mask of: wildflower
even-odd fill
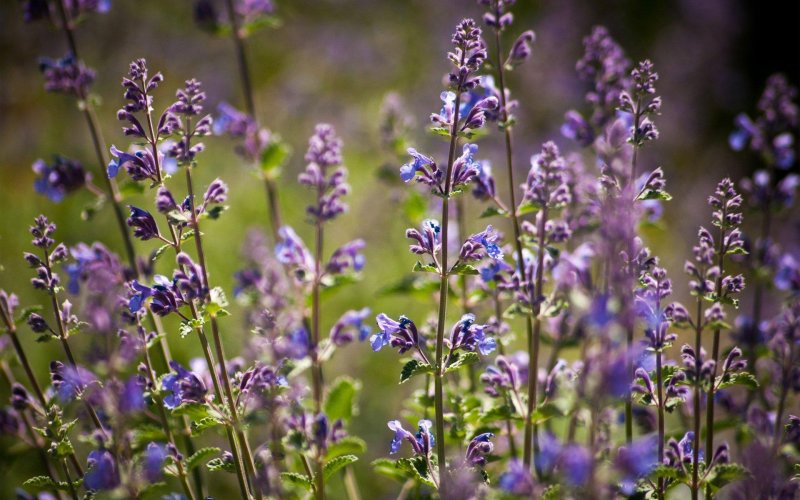
[[[92,178],[79,162],[60,156],[56,156],[53,165],[47,165],[45,161],[40,159],[33,163],[32,168],[37,177],[33,184],[37,193],[47,196],[51,201],[57,203],[63,200],[65,196],[82,188]]]
[[[395,432],[390,448],[390,454],[396,454],[399,450],[403,441],[409,442],[415,455],[424,456],[428,456],[435,444],[435,439],[431,432],[432,424],[430,420],[423,419],[418,422],[418,431],[415,435],[404,429],[399,421],[395,420],[388,422],[389,429]]]
[[[369,337],[372,331],[370,327],[364,322],[366,318],[370,313],[370,309],[366,307],[360,310],[351,310],[344,313],[331,329],[330,333],[330,337],[334,344],[338,346],[342,346],[352,341],[357,337],[359,341],[364,341]]]
[[[467,448],[465,459],[466,462],[472,466],[477,467],[482,467],[486,465],[487,461],[486,456],[492,453],[494,446],[490,439],[494,437],[494,434],[486,432],[478,435],[471,440]]]
[[[165,396],[163,399],[164,406],[169,409],[173,409],[185,403],[201,403],[205,401],[207,389],[202,380],[175,361],[171,361],[170,366],[173,372],[167,375],[162,381],[162,389],[171,393]]]
[[[116,462],[110,451],[104,449],[90,451],[87,460],[87,470],[84,476],[83,484],[89,491],[100,491],[111,490],[117,487],[120,483],[120,477]]]
[[[57,60],[42,58],[39,63],[40,70],[45,78],[45,91],[59,93],[74,97],[78,99],[85,99],[95,78],[95,71],[87,67],[72,54],[67,54],[64,58]]]
[[[377,352],[387,345],[394,347],[399,347],[399,353],[403,354],[411,349],[418,348],[420,344],[419,334],[416,325],[408,318],[401,315],[398,322],[390,318],[385,314],[381,312],[376,318],[379,332],[371,336],[370,340],[373,351]]]

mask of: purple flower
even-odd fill
[[[95,450],[90,452],[87,459],[87,470],[85,474],[83,483],[86,488],[91,491],[101,491],[115,489],[120,483],[120,478],[116,463],[112,454],[106,449]]]
[[[409,442],[415,455],[424,456],[429,455],[435,443],[434,435],[431,433],[432,421],[423,419],[418,422],[418,431],[416,435],[404,429],[399,421],[395,420],[388,422],[389,429],[395,432],[390,448],[390,454],[396,454],[399,450],[404,440]]]
[[[143,456],[142,465],[142,470],[145,478],[148,482],[153,483],[160,481],[163,476],[163,467],[167,457],[167,451],[165,446],[158,443],[152,442],[148,444]]]
[[[370,313],[370,309],[366,307],[360,310],[351,310],[344,313],[332,328],[329,335],[334,344],[338,346],[342,346],[352,342],[357,335],[358,341],[365,341],[370,335],[372,330],[364,321]]]
[[[427,219],[422,222],[421,231],[411,228],[406,230],[406,237],[417,242],[410,245],[409,250],[415,254],[422,255],[429,254],[435,261],[437,256],[441,249],[441,227],[438,221],[433,219]]]
[[[543,146],[540,154],[531,157],[531,166],[525,186],[525,193],[523,201],[542,207],[546,205],[551,207],[559,207],[567,204],[571,199],[569,188],[566,182],[565,163],[560,154],[558,147],[552,142],[547,142]]]
[[[365,264],[365,259],[361,251],[365,246],[365,241],[361,239],[357,239],[343,245],[333,253],[326,267],[327,272],[334,275],[342,273],[348,269],[352,269],[355,273],[362,270]]]
[[[279,233],[281,240],[276,246],[275,251],[278,261],[287,266],[293,270],[296,278],[301,281],[305,281],[311,279],[314,273],[314,260],[310,253],[303,242],[290,226],[284,226],[280,228]]]
[[[179,136],[178,141],[173,144],[168,151],[168,155],[183,163],[194,161],[197,154],[203,151],[204,147],[203,143],[199,142],[192,143],[192,138],[205,136],[211,133],[213,119],[209,114],[195,119],[202,111],[206,95],[201,89],[201,83],[194,79],[185,81],[185,88],[178,90],[176,94],[177,100],[168,110],[163,119],[169,122],[169,130],[177,132]]]
[[[412,161],[401,166],[400,171],[400,177],[404,182],[408,182],[412,180],[431,186],[436,193],[441,193],[443,189],[441,183],[445,174],[438,167],[433,159],[418,152],[413,148],[408,148],[408,154],[412,157]]]
[[[562,451],[558,459],[558,466],[561,473],[567,482],[572,486],[583,486],[588,480],[590,474],[593,467],[591,455],[587,449],[579,445],[572,444],[565,447]]]
[[[94,80],[95,76],[94,70],[86,67],[82,62],[77,60],[71,53],[59,60],[42,58],[39,63],[40,69],[45,79],[45,90],[49,92],[54,92],[72,96],[78,99],[85,99]]]
[[[274,3],[270,0],[237,0],[235,4],[235,9],[237,14],[242,17],[244,24],[251,23],[257,21],[260,17],[272,15],[274,13],[275,9]]]
[[[525,465],[520,461],[514,459],[509,462],[507,471],[501,475],[498,482],[498,486],[505,492],[522,497],[529,497],[533,496],[535,485],[534,480],[531,474],[529,466]]]
[[[385,314],[381,312],[376,318],[376,322],[378,326],[379,332],[370,337],[372,349],[376,352],[385,346],[391,344],[391,346],[399,348],[399,353],[402,354],[419,346],[420,342],[419,334],[416,325],[408,318],[401,315],[398,322],[390,318]]]
[[[486,465],[487,461],[486,456],[492,453],[494,446],[490,439],[494,437],[494,434],[486,432],[478,435],[471,440],[467,448],[465,459],[466,463],[474,467],[482,467]]]
[[[616,468],[621,472],[622,478],[622,488],[624,493],[629,495],[633,492],[636,480],[645,476],[658,464],[658,453],[657,436],[651,435],[634,441],[627,446],[621,447],[618,452],[615,462]]]
[[[488,225],[485,230],[468,237],[468,241],[480,245],[489,257],[496,261],[503,261],[503,251],[497,243],[500,237],[499,232],[495,231],[491,225]]]
[[[484,390],[489,395],[494,398],[500,397],[506,391],[518,391],[520,383],[519,369],[515,363],[504,356],[497,356],[495,361],[496,366],[491,365],[487,367],[486,372],[481,375],[480,379],[486,386]]]
[[[461,349],[471,352],[479,351],[483,355],[487,355],[494,351],[496,347],[496,340],[492,337],[486,336],[486,325],[480,325],[475,323],[475,318],[474,314],[464,314],[458,323],[455,324],[451,331],[450,338],[445,340],[452,352]]]
[[[118,396],[118,405],[120,411],[124,413],[131,413],[143,410],[146,406],[143,384],[138,376],[130,376],[120,388]]]
[[[129,204],[130,216],[126,221],[128,226],[133,228],[134,236],[144,241],[161,236],[160,235],[156,222],[152,215],[149,212]]]
[[[68,194],[78,190],[84,186],[91,177],[79,162],[60,156],[56,156],[52,165],[47,165],[44,160],[38,160],[33,164],[32,169],[37,176],[34,182],[34,187],[37,193],[48,197],[51,201],[58,203]]]
[[[84,397],[85,392],[89,386],[97,381],[96,377],[88,370],[80,366],[74,367],[65,365],[58,361],[52,361],[50,367],[51,381],[58,397],[64,403],[71,401],[78,397]]]
[[[213,124],[213,131],[215,135],[227,134],[242,141],[236,147],[236,153],[250,163],[258,162],[270,145],[273,138],[269,130],[259,127],[257,120],[224,102],[218,105],[219,114]]]
[[[162,390],[171,392],[163,398],[164,406],[168,409],[174,409],[184,403],[204,403],[207,392],[207,388],[201,379],[192,372],[187,370],[175,361],[171,361],[170,366],[174,372],[169,374],[162,379]]]
[[[464,19],[458,25],[452,37],[453,51],[448,53],[448,57],[454,67],[449,76],[450,86],[458,92],[469,91],[480,83],[477,74],[487,55],[485,45],[481,35],[481,30],[473,19]]]
[[[794,256],[789,253],[785,253],[780,259],[774,277],[774,284],[779,290],[791,292],[792,295],[797,295],[800,291],[800,266]]]
[[[474,154],[478,151],[478,146],[474,144],[464,144],[462,151],[462,155],[455,159],[452,170],[451,187],[451,192],[458,192],[461,188],[467,184],[478,174],[480,167],[478,162],[474,158]]]
[[[69,276],[70,280],[67,286],[68,291],[73,294],[79,294],[81,283],[85,284],[89,292],[94,294],[103,295],[120,287],[126,280],[125,272],[116,255],[108,250],[103,244],[96,242],[89,246],[81,242],[70,249],[70,253],[75,262],[65,265],[65,270]]]
[[[521,64],[529,58],[532,52],[531,46],[534,42],[536,38],[534,31],[529,30],[522,33],[513,44],[505,64],[508,67],[512,68],[520,64]]]
[[[107,173],[110,178],[116,177],[120,168],[124,168],[133,181],[141,181],[149,179],[154,182],[158,182],[158,175],[156,163],[151,151],[144,149],[136,151],[132,154],[121,151],[112,145],[110,151],[113,158],[109,163],[107,167]]]
[[[624,51],[610,35],[607,29],[602,26],[595,26],[589,35],[583,39],[584,49],[584,54],[576,65],[576,70],[580,79],[589,84],[590,89],[585,96],[585,100],[593,109],[590,121],[595,130],[600,130],[609,122],[615,118],[621,92],[627,87],[630,62],[625,56]]]

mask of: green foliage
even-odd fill
[[[357,414],[357,408],[356,401],[357,395],[361,388],[361,383],[349,377],[343,376],[336,379],[329,392],[324,406],[324,410],[329,419],[333,421],[339,419],[349,421],[353,416]]]
[[[351,454],[360,454],[365,452],[367,448],[366,442],[362,439],[354,436],[347,436],[330,445],[329,446],[325,458],[330,460],[336,457]]]
[[[190,471],[199,466],[203,462],[220,453],[222,449],[215,447],[206,447],[198,450],[193,454],[189,457],[185,459],[184,465],[187,470]]]
[[[323,474],[326,479],[330,477],[339,470],[343,468],[349,464],[356,462],[359,458],[354,455],[343,455],[334,458],[326,462],[323,466]]]
[[[401,371],[400,383],[404,383],[414,376],[425,373],[433,373],[435,368],[430,365],[417,360],[409,360],[403,367]]]
[[[301,488],[307,491],[312,491],[313,487],[313,482],[307,475],[298,473],[290,472],[282,472],[280,475],[282,482],[286,485],[297,487]]]

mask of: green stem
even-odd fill
[[[516,198],[515,191],[517,187],[514,180],[512,136],[507,112],[506,91],[502,58],[502,48],[500,31],[496,29],[495,33],[496,63],[502,119],[505,124],[503,128],[504,132],[508,187],[510,200],[509,213],[511,217],[516,255],[521,281],[526,282],[528,278],[524,263],[520,225],[516,207]],[[529,400],[535,405],[537,398],[537,383],[535,374],[538,370],[538,354],[539,334],[534,329],[532,315],[525,315],[525,321],[529,359],[531,360],[529,373],[533,374],[533,383],[529,382],[528,392]],[[524,465],[530,466],[534,452],[533,448],[534,440],[539,442],[533,434],[537,434],[530,417],[532,413],[529,402],[528,416],[525,423],[525,432],[523,456]]]

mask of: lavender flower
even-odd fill
[[[173,372],[167,375],[162,381],[162,389],[170,393],[163,398],[164,406],[169,409],[174,409],[185,403],[203,403],[208,391],[203,381],[190,371],[181,366],[178,362],[173,361],[169,364]]]
[[[32,169],[37,177],[33,184],[37,193],[47,196],[51,201],[57,203],[63,200],[65,196],[84,187],[91,177],[79,162],[60,156],[55,156],[53,165],[49,165],[43,160],[38,160],[33,164]]]
[[[91,68],[87,68],[82,62],[76,59],[74,55],[68,54],[64,58],[57,60],[42,58],[39,63],[40,69],[45,79],[45,91],[59,93],[74,97],[78,99],[85,99],[95,78],[95,72]]]
[[[330,337],[334,344],[338,346],[342,346],[351,342],[357,337],[359,341],[363,341],[370,337],[372,330],[364,321],[370,313],[370,309],[366,307],[360,310],[352,310],[345,312],[335,324],[330,331]]]
[[[276,246],[275,251],[278,261],[292,269],[296,278],[301,281],[311,280],[314,274],[314,260],[310,253],[303,242],[290,226],[285,226],[279,229],[279,233],[281,240]]]
[[[412,349],[418,349],[420,345],[420,337],[416,325],[408,318],[400,315],[399,322],[389,318],[386,314],[382,313],[375,317],[379,331],[370,338],[372,349],[376,352],[388,345],[394,348],[399,348],[399,353],[402,354]]]
[[[346,181],[347,170],[341,165],[342,161],[341,150],[342,142],[336,135],[332,126],[327,124],[317,124],[315,132],[309,140],[309,146],[305,158],[309,162],[304,172],[299,175],[298,180],[301,184],[315,189],[317,193],[316,205],[307,206],[307,212],[316,222],[323,222],[334,218],[347,210],[347,205],[340,199],[349,192],[350,188]]]
[[[433,423],[429,420],[420,420],[418,423],[418,431],[415,435],[404,429],[398,420],[388,422],[389,429],[395,432],[390,448],[390,454],[398,453],[403,441],[409,442],[415,455],[422,456],[427,456],[431,453],[432,449],[435,444],[435,440],[431,430]]]
[[[466,463],[474,467],[482,467],[486,465],[487,461],[487,455],[490,455],[494,451],[494,446],[490,439],[494,438],[494,434],[487,432],[478,435],[471,440],[467,448],[465,459]]]
[[[139,208],[129,204],[130,216],[126,221],[128,226],[133,228],[134,236],[144,241],[155,238],[159,238],[160,234],[155,220],[151,214],[145,210]]]
[[[480,325],[475,323],[475,318],[474,314],[465,314],[452,328],[449,339],[444,340],[452,352],[461,349],[470,352],[478,351],[483,355],[487,355],[494,351],[496,347],[496,340],[486,334],[486,325]]]
[[[105,491],[115,489],[120,483],[120,477],[117,464],[111,452],[105,449],[95,450],[90,452],[87,459],[87,465],[88,469],[85,474],[83,483],[86,488],[91,491]]]

